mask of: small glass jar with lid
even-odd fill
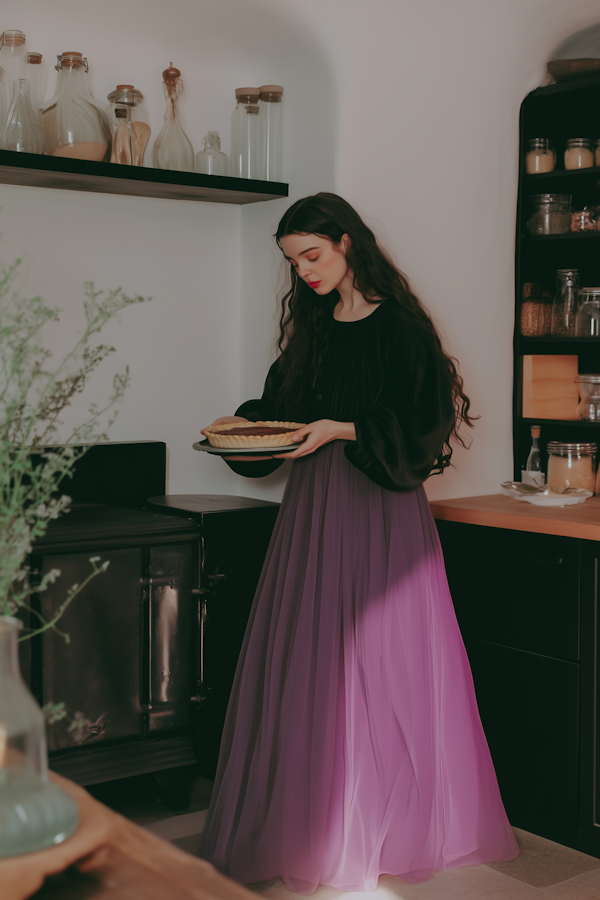
[[[109,120],[112,132],[112,146],[110,163],[138,166],[144,166],[144,153],[150,137],[151,131],[148,121],[148,115],[142,94],[133,85],[117,85],[116,90],[110,93],[107,97],[111,105]]]
[[[228,159],[225,153],[221,151],[221,143],[218,131],[209,131],[204,138],[204,149],[196,154],[196,173],[227,176],[229,172]]]
[[[26,69],[26,77],[30,85],[30,94],[32,104],[37,113],[43,103],[45,98],[47,77],[47,70],[43,60],[43,55],[38,52],[27,52],[26,57],[27,64]]]
[[[596,480],[595,465],[597,450],[597,443],[571,443],[552,441],[547,444],[548,458],[547,485],[551,492],[561,493],[568,489],[579,489],[588,490],[594,493]]]
[[[578,298],[579,303],[575,319],[575,336],[580,337],[600,337],[600,287],[584,287],[579,291]]]
[[[580,168],[584,168],[593,167],[595,162],[591,139],[586,138],[572,138],[567,141],[564,157],[565,170],[572,170]]]
[[[554,170],[556,163],[556,154],[552,142],[547,138],[534,138],[526,141],[526,149],[525,166],[527,174],[547,173]]]
[[[533,235],[544,235],[566,233],[570,232],[572,211],[571,202],[571,195],[563,194],[545,194],[531,195],[531,213],[526,223],[527,231]]]
[[[587,421],[600,421],[600,374],[582,374],[580,373],[575,380],[578,385],[580,400],[578,408],[578,418]]]
[[[596,231],[596,214],[595,210],[589,207],[585,207],[581,210],[573,211],[571,219],[571,232],[579,232]]]

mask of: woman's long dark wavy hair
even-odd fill
[[[463,380],[458,372],[456,361],[444,352],[438,333],[428,313],[411,289],[408,279],[394,264],[378,244],[374,235],[350,204],[336,194],[322,192],[297,201],[286,211],[279,224],[275,237],[280,248],[281,237],[292,234],[314,234],[338,244],[346,233],[351,239],[345,255],[354,278],[354,286],[368,302],[395,301],[429,331],[440,359],[449,372],[456,417],[454,428],[449,437],[467,446],[459,431],[461,423],[473,428],[474,418],[469,416],[470,401],[463,389]],[[294,267],[290,266],[291,287],[281,299],[280,333],[277,345],[281,353],[281,407],[307,411],[318,387],[323,355],[339,295],[336,290],[325,296],[318,296],[298,275]],[[448,454],[442,457],[447,465],[450,459]],[[447,441],[443,450],[451,450]],[[311,378],[306,377],[307,372],[313,373]]]

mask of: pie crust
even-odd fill
[[[294,443],[292,436],[296,430],[303,427],[303,423],[296,423],[273,421],[260,421],[256,422],[238,422],[212,426],[205,429],[205,434],[211,446],[227,449],[250,449],[254,448],[267,449],[289,445]],[[266,433],[260,434],[250,434],[228,433],[233,430],[246,429],[254,429],[264,425]],[[272,434],[267,433],[269,428],[286,428],[284,432]]]

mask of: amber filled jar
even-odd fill
[[[567,443],[552,441],[547,446],[549,457],[548,462],[547,485],[550,491],[560,493],[569,488],[589,490],[594,494],[596,477],[595,464],[597,449],[596,443]]]
[[[527,141],[526,145],[527,149],[525,160],[526,174],[546,173],[554,170],[556,163],[556,156],[554,147],[550,140],[546,138],[534,138]]]
[[[564,157],[565,170],[572,170],[580,168],[584,168],[593,167],[595,162],[591,139],[583,138],[572,138],[567,141]]]
[[[552,296],[541,283],[528,282],[523,284],[522,295],[522,302],[520,312],[520,326],[521,334],[525,337],[532,337],[550,334],[551,330],[552,308]]]

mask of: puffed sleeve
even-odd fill
[[[278,360],[269,369],[261,399],[246,400],[236,411],[235,415],[243,417],[251,421],[273,421],[277,419],[276,408],[276,402],[279,379],[279,365]],[[275,471],[283,464],[284,460],[272,459],[246,463],[225,460],[228,466],[237,474],[252,478],[264,477]]]
[[[436,351],[433,337],[424,326],[405,317],[401,325],[393,329],[382,349],[383,356],[384,386],[376,406],[354,422],[357,440],[346,443],[345,454],[349,461],[380,486],[393,491],[409,491],[421,485],[429,476],[454,425],[455,415],[450,377],[446,367]]]

